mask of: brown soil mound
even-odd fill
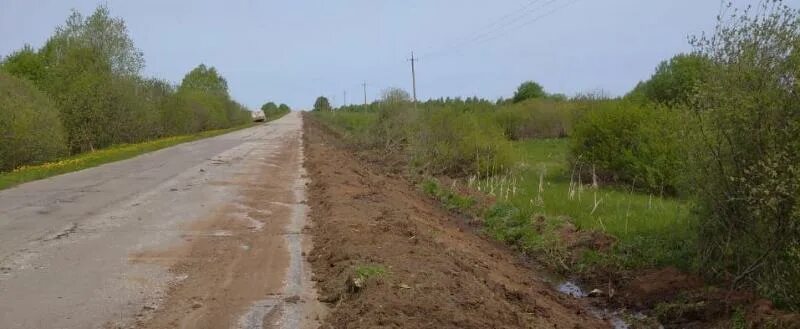
[[[627,299],[629,304],[633,304],[641,308],[653,308],[659,303],[675,299],[677,295],[684,292],[704,288],[704,283],[700,278],[686,274],[672,267],[661,269],[646,272],[635,278],[624,288],[623,299]]]
[[[556,292],[530,268],[521,263],[514,253],[464,229],[457,219],[427,199],[404,179],[395,175],[385,175],[361,162],[351,153],[335,145],[335,138],[308,115],[305,121],[306,165],[312,182],[309,187],[314,251],[309,255],[322,300],[330,304],[330,314],[325,318],[323,328],[608,328],[609,324],[583,311],[579,302]]]

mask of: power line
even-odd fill
[[[518,29],[531,24],[560,10],[570,6],[580,0],[567,1],[564,5],[556,7],[540,15],[536,16],[529,20],[522,20],[530,14],[538,12],[559,1],[557,0],[549,0],[534,8],[529,8],[521,14],[501,25],[496,28],[481,32],[473,37],[459,43],[454,46],[442,49],[422,57],[427,59],[438,57],[453,51],[463,50],[466,46],[480,44],[497,39],[503,36],[513,29]]]
[[[461,48],[473,42],[498,31],[501,31],[508,26],[524,18],[528,15],[537,11],[548,4],[549,2],[544,3],[539,6],[534,7],[534,5],[540,4],[542,0],[534,0],[529,2],[521,8],[494,21],[485,27],[477,30],[474,34],[461,39],[461,40],[439,50],[423,56],[421,57],[428,58],[439,57],[455,49]],[[549,0],[552,2],[556,0]]]
[[[567,2],[563,5],[559,7],[554,8],[551,10],[541,15],[537,16],[532,19],[527,21],[523,21],[522,23],[515,26],[514,29],[519,29],[534,23],[544,18],[553,14],[558,11],[568,7],[582,0],[572,0]],[[479,41],[475,44],[484,44],[490,41],[495,40],[505,35],[503,34],[496,34],[495,36],[489,37]],[[557,2],[554,0],[550,3]]]
[[[529,0],[526,4],[492,21],[488,24],[478,29],[475,36],[465,38],[451,43],[447,46],[437,51],[423,53],[422,57],[429,58],[440,54],[451,48],[456,48],[468,42],[477,35],[493,30],[499,23],[501,27],[508,22],[508,19],[526,15],[533,5],[536,4],[542,0]]]

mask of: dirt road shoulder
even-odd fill
[[[460,229],[456,219],[426,199],[401,177],[386,175],[359,162],[354,155],[336,146],[332,135],[311,118],[304,120],[306,164],[312,182],[309,188],[310,217],[314,225],[311,231],[316,246],[309,257],[321,297],[332,308],[323,323],[323,328],[604,328],[609,324],[586,313],[578,302],[558,294],[531,269],[522,264],[513,253],[475,234]]]

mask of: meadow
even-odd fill
[[[643,192],[622,186],[611,186],[590,181],[582,181],[578,171],[588,169],[571,167],[568,160],[569,139],[535,139],[513,142],[517,164],[507,175],[491,177],[473,181],[467,185],[496,197],[498,203],[512,206],[520,210],[517,216],[526,219],[542,216],[573,224],[578,230],[602,232],[615,238],[617,242],[612,253],[605,254],[588,251],[571,270],[591,270],[592,262],[605,266],[612,265],[627,269],[669,266],[675,266],[689,270],[693,265],[696,235],[696,223],[691,214],[691,203],[687,200]],[[541,249],[553,249],[554,245],[541,245],[542,241],[558,244],[558,239],[541,239],[527,219],[488,228],[490,230],[529,230],[520,235],[529,241],[515,242],[533,253]],[[504,232],[490,232],[496,236],[505,236]]]

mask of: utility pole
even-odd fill
[[[345,89],[343,92],[344,99],[343,97],[343,103],[346,108],[347,104],[347,92]]]
[[[419,59],[414,57],[414,54],[412,50],[410,61],[411,63],[412,77],[413,97],[413,98],[415,109],[417,108],[417,102],[416,85],[415,66],[415,62],[419,61]]]
[[[362,84],[363,89],[364,101],[364,106],[367,106],[367,96],[366,87],[367,85],[365,80]]]

